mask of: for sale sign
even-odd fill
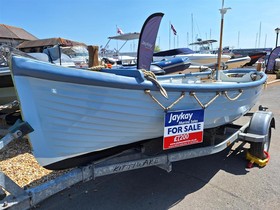
[[[164,150],[194,144],[201,143],[203,140],[204,117],[204,112],[203,108],[198,110],[178,111],[173,111],[165,113],[165,122],[164,133],[163,148]]]

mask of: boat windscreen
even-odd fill
[[[157,52],[152,55],[155,56],[172,56],[180,54],[190,54],[194,53],[194,51],[188,48],[177,48],[175,49],[169,50]]]

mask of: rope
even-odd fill
[[[150,90],[145,90],[145,93],[149,95],[159,106],[165,110],[167,109],[150,93]]]
[[[175,105],[182,99],[184,98],[185,94],[185,92],[182,92],[180,97],[169,106],[166,108],[166,112],[167,111],[173,107]]]
[[[237,100],[242,94],[243,92],[243,90],[239,89],[239,93],[236,97],[232,98],[229,97],[227,93],[227,91],[224,91],[223,93],[226,97],[228,100],[233,101]]]
[[[100,71],[102,69],[106,68],[110,68],[111,70],[112,66],[111,64],[103,64],[105,65],[101,65],[93,66],[87,69],[89,70],[96,71]]]
[[[150,90],[145,90],[145,93],[149,95],[164,111],[168,111],[170,109],[175,105],[182,99],[184,98],[185,94],[185,92],[182,92],[179,98],[173,102],[170,106],[166,107],[161,104],[151,93]]]
[[[216,95],[207,103],[205,105],[201,103],[201,102],[197,96],[196,96],[195,92],[190,92],[190,96],[193,96],[201,107],[204,109],[205,109],[213,102],[222,94],[220,92],[216,92]]]
[[[143,72],[145,78],[155,84],[159,89],[159,90],[162,95],[163,96],[167,99],[168,99],[168,95],[166,91],[157,80],[157,79],[154,73],[150,71],[148,71],[144,69],[140,70]]]

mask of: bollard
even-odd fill
[[[90,45],[89,47],[88,45],[89,57],[89,61],[88,65],[89,69],[91,67],[97,66],[99,65],[98,56],[99,47],[98,46],[94,46]]]

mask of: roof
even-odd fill
[[[87,46],[86,44],[79,42],[74,41],[67,39],[62,38],[58,37],[60,38],[55,38],[41,39],[30,41],[25,41],[17,46],[17,48],[21,49],[26,48],[40,47],[49,46],[61,45],[62,46],[76,46],[80,45]]]
[[[16,27],[3,24],[0,24],[0,38],[14,39],[21,40],[35,40],[38,38],[21,28]]]
[[[121,40],[125,41],[130,40],[139,39],[140,33],[136,32],[132,33],[128,33],[115,36],[109,37],[108,38],[108,39]]]

